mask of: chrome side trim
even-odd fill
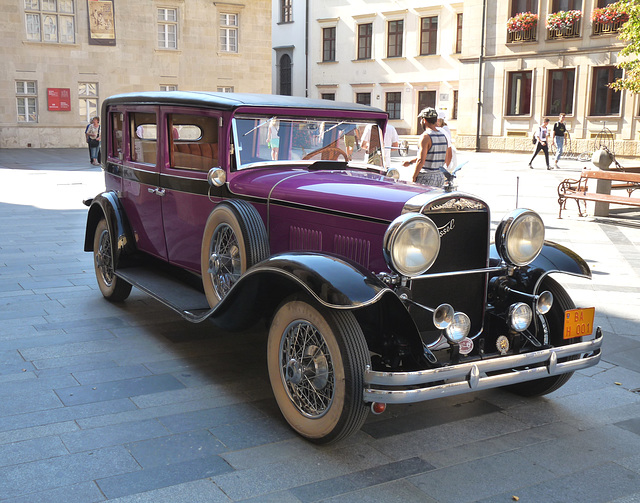
[[[505,266],[497,266],[493,267],[490,267],[475,269],[445,272],[424,274],[417,276],[413,276],[407,277],[412,280],[422,279],[426,279],[440,277],[444,277],[465,275],[470,274],[479,274],[493,272],[506,271],[507,267]]]
[[[600,361],[603,336],[599,326],[594,340],[522,354],[494,358],[428,370],[412,372],[387,372],[373,371],[368,365],[364,375],[365,387],[363,397],[365,402],[393,403],[411,403],[509,385],[575,371],[596,365]],[[557,360],[577,355],[578,359],[561,362]],[[487,372],[503,372],[495,375],[488,376]],[[543,365],[531,367],[538,364]],[[393,387],[397,389],[387,389]]]

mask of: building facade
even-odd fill
[[[91,117],[99,113],[102,100],[111,95],[124,92],[155,90],[202,90],[269,93],[271,89],[271,0],[236,1],[186,0],[151,0],[143,2],[123,2],[112,0],[5,0],[0,7],[3,53],[0,75],[0,148],[49,147],[77,147],[85,145],[84,129]]]
[[[624,74],[615,65],[620,62],[619,52],[625,45],[617,36],[622,17],[599,16],[612,1],[592,0],[512,0],[505,2],[488,2],[484,0],[467,0],[464,4],[465,20],[472,20],[465,25],[464,35],[466,44],[460,62],[460,109],[465,111],[458,119],[457,148],[478,148],[482,150],[531,150],[531,131],[547,117],[554,123],[560,113],[565,113],[569,134],[569,148],[576,152],[589,152],[594,150],[596,136],[606,127],[615,139],[615,153],[623,155],[638,155],[638,98],[631,93],[614,91],[607,85]]]
[[[328,0],[320,2],[311,2],[307,0],[273,0],[274,11],[286,11],[286,5],[293,5],[293,18],[284,24],[281,17],[274,20],[274,49],[277,72],[282,70],[280,54],[289,50],[293,52],[292,94],[305,95],[301,90],[311,97],[369,104],[387,111],[391,122],[401,135],[418,133],[417,113],[426,106],[433,106],[446,112],[450,127],[455,130],[457,111],[459,63],[463,45],[462,36],[463,2],[436,2],[425,0],[394,0],[373,2],[365,0]],[[280,94],[282,90],[274,79],[274,92]],[[299,66],[304,60],[307,66],[304,72]]]

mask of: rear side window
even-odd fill
[[[133,161],[150,164],[155,164],[157,159],[157,126],[156,115],[153,113],[145,113],[135,112],[130,114],[130,124],[131,130],[130,137],[132,142],[131,155]]]
[[[208,172],[212,167],[220,165],[218,151],[218,119],[213,117],[185,114],[169,114],[168,120],[171,160],[171,167],[176,168]]]
[[[119,112],[111,112],[111,146],[110,155],[122,159],[123,151],[123,113]]]

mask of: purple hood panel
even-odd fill
[[[259,168],[237,173],[230,181],[230,188],[233,193],[262,198],[270,197],[271,202],[295,203],[323,210],[342,212],[390,221],[400,215],[405,203],[416,194],[438,190],[391,179],[378,174],[362,171],[337,170],[333,171],[314,171],[298,170],[282,171],[281,166],[277,171],[267,168]]]

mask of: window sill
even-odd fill
[[[388,57],[381,59],[384,61],[403,61],[407,59],[405,56],[397,56],[395,57]]]
[[[333,60],[331,61],[320,61],[316,63],[322,65],[327,65],[339,63],[338,62],[337,60]]]
[[[373,58],[369,58],[365,59],[352,59],[351,62],[354,63],[366,63],[375,62],[375,59]]]
[[[181,54],[182,52],[183,51],[178,49],[164,48],[157,48],[156,47],[155,52],[162,53],[170,53]]]

